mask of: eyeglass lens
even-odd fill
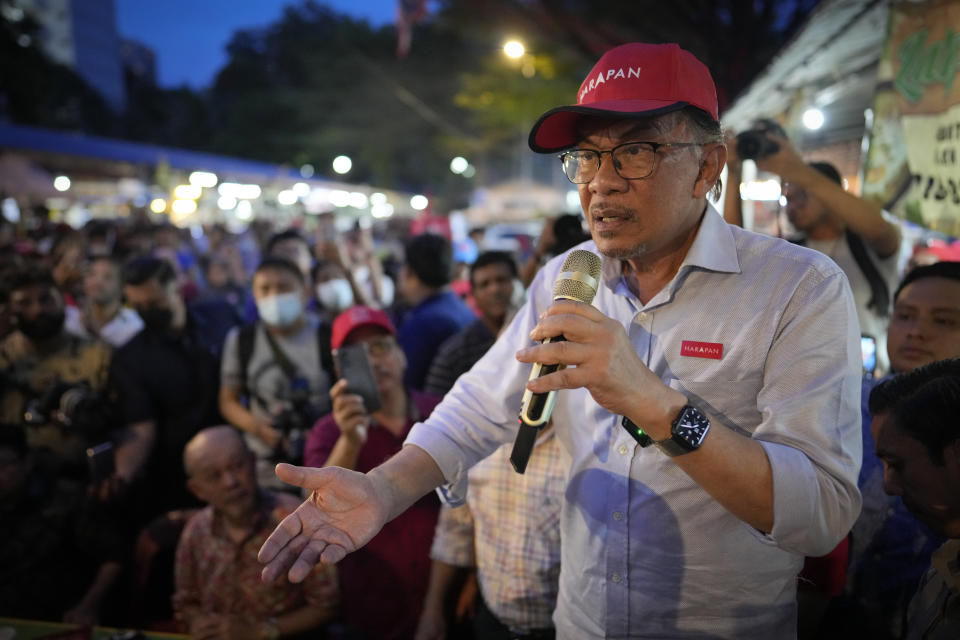
[[[655,149],[647,143],[629,143],[614,148],[609,151],[582,150],[578,149],[566,153],[562,156],[564,170],[569,180],[576,184],[584,184],[590,182],[595,176],[599,168],[602,154],[611,153],[615,169],[620,177],[627,179],[640,179],[649,176],[653,169],[655,158]]]

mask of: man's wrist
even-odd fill
[[[251,414],[251,419],[249,425],[249,430],[252,435],[260,438],[264,438],[265,433],[268,429],[269,425],[266,421]]]
[[[660,441],[671,437],[671,431],[673,422],[682,410],[689,402],[688,398],[682,393],[674,389],[666,387],[660,401],[654,405],[661,408],[658,416],[643,425],[644,430],[653,441]]]
[[[382,470],[382,465],[371,470],[366,474],[372,485],[373,492],[381,508],[387,516],[387,520],[389,520],[394,508],[395,497],[393,491],[393,486],[390,480]]]
[[[350,429],[341,430],[340,439],[352,450],[359,449],[365,443],[366,437],[366,427],[363,425],[359,425]]]

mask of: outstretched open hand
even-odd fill
[[[295,583],[303,581],[317,563],[334,564],[350,553],[360,548],[376,535],[386,522],[387,512],[373,482],[367,475],[337,467],[330,467],[319,469],[280,464],[276,468],[276,475],[285,482],[309,490],[311,494],[294,512],[282,520],[260,549],[258,560],[266,565],[261,574],[264,581],[271,582],[286,572],[289,580]]]

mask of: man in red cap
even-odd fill
[[[333,412],[317,421],[307,439],[304,457],[305,464],[312,467],[340,467],[366,473],[399,451],[413,424],[429,415],[440,398],[403,387],[406,359],[396,339],[396,331],[385,312],[363,306],[355,306],[337,316],[332,325],[331,346],[334,351],[348,345],[363,345],[369,357],[381,402],[379,409],[368,411],[362,397],[348,392],[349,374],[340,373],[341,377],[331,389]],[[358,636],[385,640],[409,638],[413,636],[426,593],[430,567],[429,554],[440,506],[436,495],[427,495],[387,525],[362,549],[344,560],[339,567],[344,620]]]
[[[467,469],[516,434],[522,393],[560,390],[552,419],[568,465],[561,507],[561,586],[553,618],[558,638],[788,638],[796,635],[796,577],[804,555],[823,555],[847,534],[861,504],[856,483],[861,454],[859,423],[860,345],[855,307],[843,272],[821,253],[727,225],[706,198],[716,187],[726,158],[713,83],[705,66],[677,45],[625,44],[604,54],[579,89],[577,104],[548,111],[533,127],[529,144],[537,152],[559,152],[565,175],[576,184],[593,240],[578,246],[603,256],[593,305],[553,298],[553,283],[563,275],[564,254],[547,263],[532,283],[528,301],[493,346],[422,423],[414,426],[401,452],[366,475],[339,469],[312,470],[278,466],[279,477],[312,491],[310,498],[276,530],[261,550],[265,578],[301,579],[317,561],[336,562],[368,541],[387,522],[431,488],[443,484],[443,496],[454,501],[463,495]],[[530,363],[567,365],[528,382]],[[540,342],[562,334],[564,341]]]

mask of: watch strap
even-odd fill
[[[671,435],[671,437],[657,442],[655,443],[662,452],[671,457],[679,456],[690,452],[693,450],[676,441]]]

